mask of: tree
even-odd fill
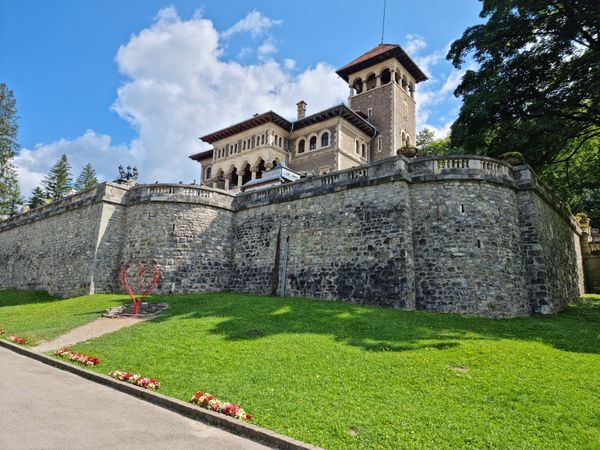
[[[554,193],[567,203],[573,213],[586,212],[592,221],[592,226],[600,226],[600,153],[598,149],[600,145],[600,137],[585,143],[573,156],[561,163],[546,167],[540,174],[543,180],[552,186]],[[564,150],[564,156],[572,153],[571,147]],[[571,145],[579,145],[575,143]]]
[[[417,133],[416,140],[416,147],[420,150],[432,143],[435,139],[435,133],[431,130],[425,127]]]
[[[83,168],[75,183],[75,190],[78,192],[84,191],[93,187],[98,184],[98,179],[97,179],[95,171],[90,163],[88,163]]]
[[[67,159],[67,157],[64,153],[61,158],[57,162],[51,169],[42,182],[45,189],[45,193],[47,197],[53,200],[57,200],[65,196],[72,186],[72,179],[70,173],[70,166]]]
[[[12,161],[19,149],[19,145],[17,141],[18,131],[16,104],[13,92],[7,88],[6,84],[0,82],[0,215],[6,214],[11,216],[17,213],[21,198],[16,169]]]
[[[600,135],[600,2],[596,0],[484,0],[480,17],[488,19],[486,23],[468,28],[460,39],[453,43],[447,57],[459,69],[471,53],[480,67],[476,70],[467,70],[454,95],[463,96],[464,102],[458,117],[451,130],[452,145],[464,147],[467,152],[496,156],[508,151],[521,151],[527,162],[536,169],[555,163],[576,154],[585,143]],[[566,147],[571,147],[571,153],[565,154]]]
[[[34,209],[44,205],[45,204],[46,196],[43,191],[40,187],[37,187],[33,189],[31,198],[29,200],[28,204],[31,209]]]

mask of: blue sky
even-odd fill
[[[333,71],[381,42],[382,1],[329,0],[293,2],[279,1],[175,1],[139,0],[66,1],[0,0],[0,80],[15,92],[19,114],[21,153],[16,160],[24,195],[28,194],[62,153],[69,155],[75,176],[84,164],[91,161],[102,179],[113,179],[120,163],[138,165],[144,181],[190,181],[197,177],[198,167],[186,156],[205,148],[197,137],[250,115],[272,109],[292,118],[297,100],[306,99],[309,113],[346,100],[347,89]],[[443,136],[457,113],[461,101],[451,95],[462,74],[444,60],[449,44],[469,26],[479,22],[480,3],[475,0],[423,0],[416,2],[388,0],[384,42],[400,44],[430,75],[430,80],[418,85],[418,129],[427,124]]]

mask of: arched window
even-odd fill
[[[211,167],[208,167],[206,170],[206,179],[210,179],[212,174],[212,170]]]
[[[305,151],[305,141],[306,140],[302,139],[298,142],[298,154],[304,153]]]
[[[358,94],[362,93],[363,89],[363,84],[362,79],[359,78],[354,81],[353,85],[354,91],[355,89],[356,94]]]
[[[244,140],[242,144],[242,150],[246,150],[246,141]]]
[[[375,74],[370,74],[367,79],[366,84],[366,90],[370,90],[376,88],[377,78]]]
[[[279,137],[279,147],[282,148],[283,146],[283,138],[281,137]]]
[[[312,136],[309,141],[309,149],[312,150],[316,149],[317,144],[317,140],[316,136]]]
[[[326,132],[322,134],[321,139],[321,147],[325,147],[329,146],[329,134],[330,133]]]
[[[389,83],[391,79],[391,74],[390,70],[386,68],[380,73],[381,84],[384,85]]]
[[[366,157],[366,145],[363,143],[361,147],[361,155],[362,157]]]
[[[264,145],[265,143],[265,135],[263,135],[265,134],[261,135],[261,145]]]
[[[357,139],[355,142],[355,151],[358,155],[359,151],[359,142]]]

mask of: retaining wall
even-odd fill
[[[44,289],[61,296],[118,291],[118,269],[125,261],[158,260],[163,272],[158,292],[202,292],[220,290],[349,300],[354,302],[409,309],[415,308],[492,317],[511,317],[558,311],[584,291],[579,228],[526,165],[514,169],[490,158],[459,156],[408,160],[398,157],[319,177],[310,177],[291,184],[237,194],[201,186],[155,184],[131,187],[109,183],[0,223],[0,288]]]

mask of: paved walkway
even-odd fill
[[[213,449],[266,449],[262,445],[182,416],[141,400],[17,354],[0,346],[0,449]]]
[[[130,318],[114,318],[100,317],[94,321],[74,329],[65,334],[60,336],[53,340],[44,342],[33,348],[34,351],[41,352],[48,352],[73,345],[74,344],[92,339],[117,330],[137,324],[150,319]]]

